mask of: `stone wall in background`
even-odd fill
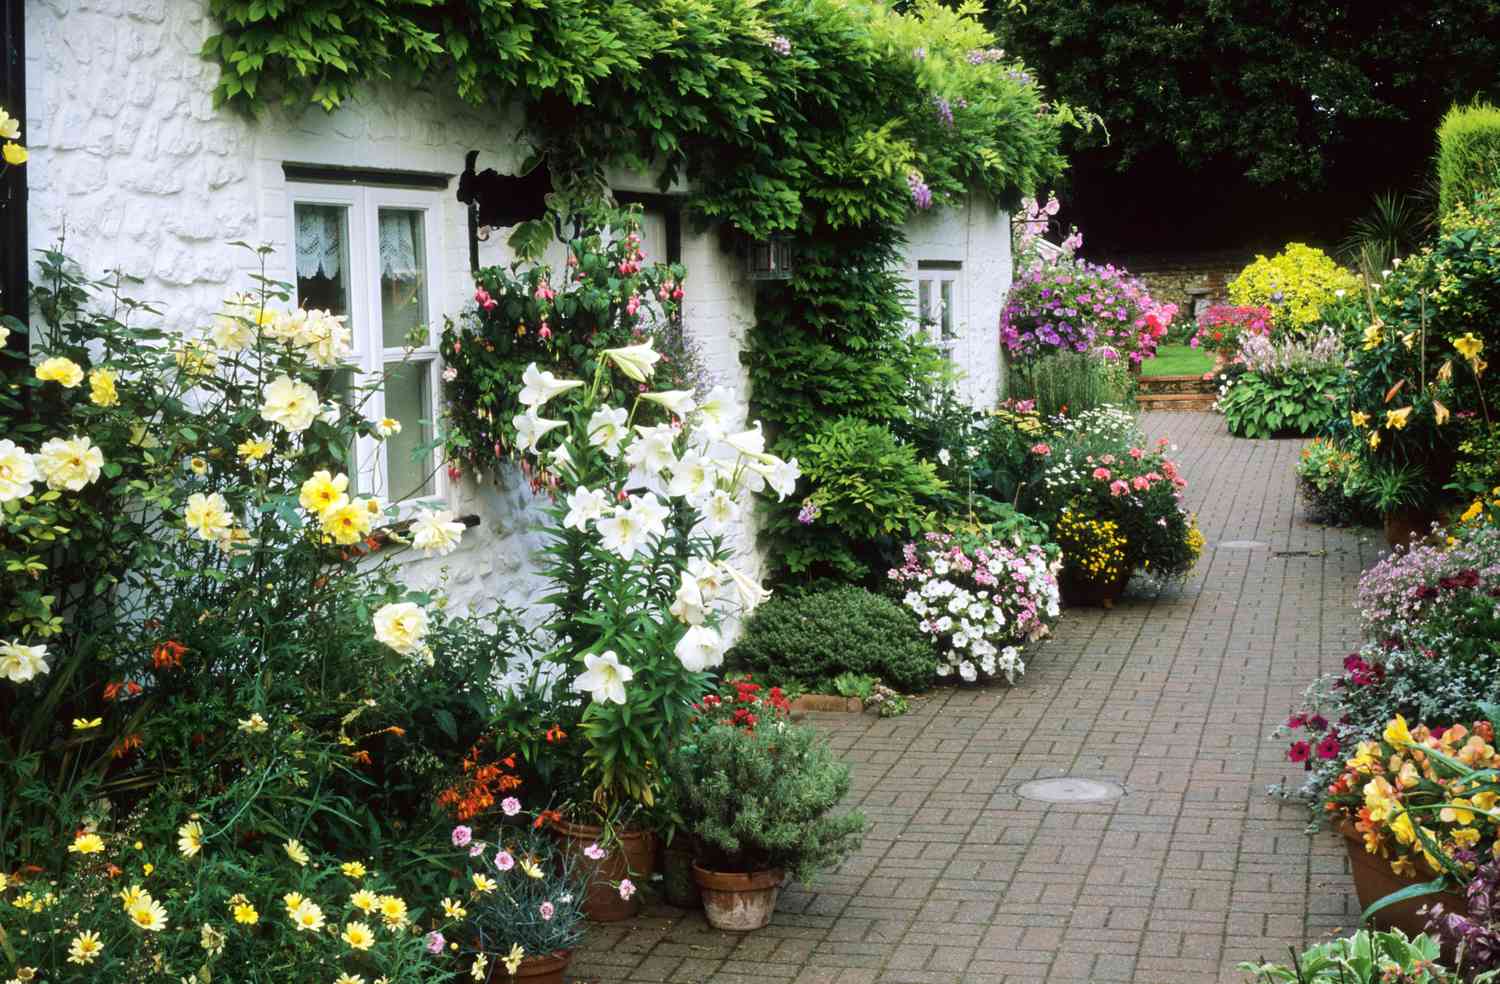
[[[1197,305],[1204,306],[1228,302],[1227,285],[1255,257],[1253,250],[1226,250],[1213,252],[1187,253],[1147,252],[1110,255],[1109,261],[1124,267],[1145,281],[1154,300],[1178,304],[1182,319],[1191,318]]]

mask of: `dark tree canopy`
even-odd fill
[[[1280,212],[1307,214],[1314,235],[1364,210],[1373,192],[1417,186],[1429,168],[1436,126],[1450,105],[1481,95],[1500,96],[1500,0],[1030,0],[1024,13],[1010,11],[1002,0],[989,0],[998,31],[1057,97],[1093,109],[1104,118],[1109,133],[1080,134],[1075,141],[1073,186],[1088,226],[1133,220],[1131,206],[1085,207],[1082,199],[1160,201],[1188,188],[1222,189],[1245,208],[1225,207],[1219,226],[1261,219],[1266,202],[1281,202]]]

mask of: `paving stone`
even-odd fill
[[[1170,436],[1189,485],[1186,498],[1210,545],[1184,584],[1136,583],[1112,611],[1070,610],[1016,685],[937,690],[899,719],[822,712],[807,715],[855,771],[850,800],[873,821],[862,851],[816,883],[786,891],[771,928],[744,936],[712,931],[701,916],[658,906],[636,924],[597,928],[575,960],[573,980],[610,984],[626,981],[833,984],[1044,984],[1048,982],[1239,983],[1236,962],[1272,957],[1358,921],[1342,847],[1331,837],[1306,835],[1304,808],[1266,795],[1268,783],[1299,784],[1302,775],[1266,737],[1317,674],[1334,670],[1359,640],[1353,599],[1359,573],[1379,557],[1372,533],[1321,528],[1306,522],[1292,472],[1303,442],[1232,440],[1218,417],[1205,413],[1147,413],[1142,422],[1149,436]],[[1021,799],[1015,791],[1024,781],[1061,776],[1120,782],[1127,792],[1114,803],[1049,804]],[[1239,550],[1228,543],[1254,540],[1269,547]],[[1310,551],[1314,557],[1276,557],[1276,551]]]

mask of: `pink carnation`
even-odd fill
[[[451,835],[453,845],[460,847],[468,845],[472,837],[472,829],[467,826],[461,825],[454,828]]]
[[[1122,496],[1128,494],[1129,490],[1128,484],[1122,480],[1116,480],[1110,484],[1110,491],[1112,496]]]
[[[1149,489],[1151,482],[1144,476],[1136,476],[1131,483],[1136,490],[1145,490]]]
[[[1108,481],[1113,476],[1109,469],[1103,467],[1099,467],[1094,470],[1092,474],[1095,479],[1102,481]]]

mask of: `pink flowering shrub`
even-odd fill
[[[940,652],[937,672],[940,678],[956,674],[967,683],[1004,675],[1009,683],[1024,670],[1023,647],[1046,636],[1059,613],[1058,560],[1039,545],[1015,546],[994,539],[977,546],[946,533],[927,533],[924,539],[904,546],[904,564],[887,572],[892,583],[905,589],[901,603],[920,618],[919,630],[933,640]]]
[[[1024,361],[1059,351],[1085,352],[1096,351],[1108,359],[1124,359],[1135,365],[1154,354],[1177,312],[1176,305],[1156,303],[1140,280],[1114,265],[1099,265],[1065,255],[1042,261],[1022,273],[1012,288],[1001,317],[1001,340],[1013,358]]]
[[[1358,601],[1363,629],[1367,637],[1378,640],[1405,640],[1434,617],[1435,610],[1453,603],[1456,592],[1500,598],[1500,527],[1475,527],[1464,530],[1451,545],[1436,546],[1424,544],[1389,555],[1365,573],[1358,584]]]
[[[1243,338],[1250,335],[1269,336],[1272,330],[1272,316],[1269,308],[1261,306],[1214,305],[1210,307],[1198,318],[1196,331],[1188,343],[1193,347],[1203,347],[1223,354],[1227,357],[1237,353]]]

